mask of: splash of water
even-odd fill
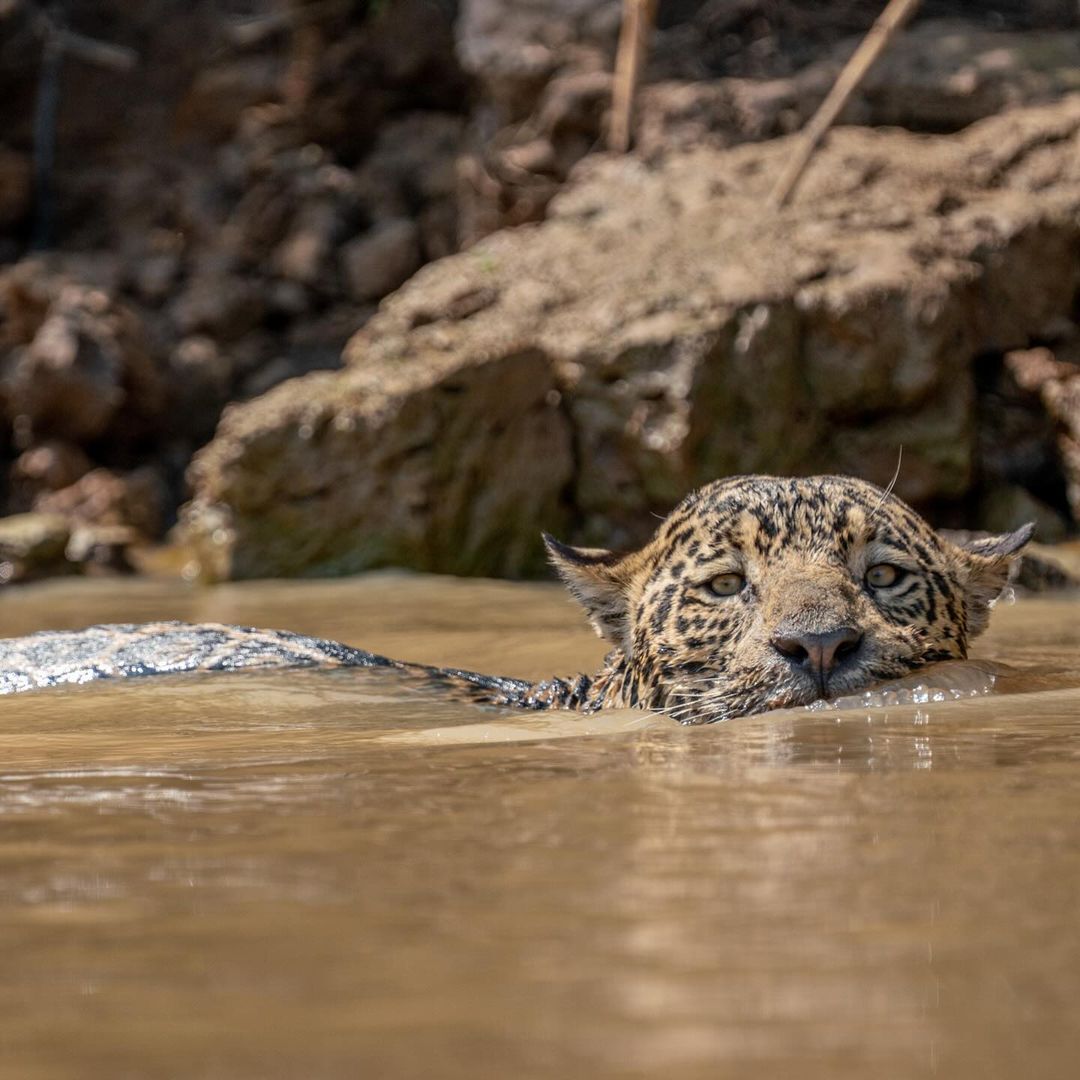
[[[997,676],[982,666],[966,662],[939,664],[933,669],[874,687],[857,694],[847,695],[831,700],[820,700],[804,707],[810,711],[876,708],[937,703],[983,696],[993,692]]]

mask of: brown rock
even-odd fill
[[[233,351],[220,348],[216,340],[204,335],[195,335],[182,339],[169,356],[170,408],[163,428],[173,435],[190,440],[196,445],[200,445],[211,437],[221,412],[233,391],[234,374]]]
[[[734,85],[735,79],[704,82],[663,82],[644,87],[636,104],[634,150],[646,160],[653,160],[672,150],[689,150],[706,144],[720,148],[763,135],[771,128],[776,135],[794,130],[803,118],[801,101],[791,101],[787,92],[768,95],[755,84]],[[744,99],[757,95],[761,99],[756,108],[748,108]]]
[[[24,581],[67,571],[68,567],[65,558],[65,549],[70,533],[70,526],[62,516],[45,513],[26,513],[0,518],[0,585]]]
[[[170,306],[169,314],[179,333],[186,336],[203,333],[225,341],[230,341],[240,338],[258,325],[264,316],[264,301],[256,282],[235,273],[212,270],[196,274]]]
[[[1076,71],[1080,61],[1080,32],[1060,28],[1023,32],[989,29],[960,20],[924,20],[900,36],[871,71],[861,90],[863,122],[932,131],[956,130],[1012,107],[1052,102],[1076,89]],[[838,49],[837,63],[853,51],[854,41]]]
[[[12,392],[20,401],[22,413],[30,418],[35,432],[56,434],[77,440],[94,438],[104,432],[123,400],[121,381],[121,357],[106,344],[81,332],[77,314],[70,310],[62,310],[48,316],[29,347],[18,356],[12,380]]]
[[[180,132],[189,135],[195,131],[202,139],[221,140],[233,135],[245,109],[262,102],[273,100],[279,93],[282,70],[280,61],[271,56],[249,56],[206,67],[198,73],[185,97],[177,106],[176,124]]]
[[[420,232],[419,238],[424,258],[430,260],[458,250],[458,187],[457,162],[465,142],[465,120],[461,117],[441,113],[417,112],[388,122],[381,131],[375,145],[356,173],[359,195],[370,217],[376,220],[409,217],[416,219]]]
[[[161,536],[166,495],[164,482],[154,466],[144,466],[122,475],[103,468],[94,469],[75,483],[61,490],[41,495],[35,502],[35,510],[63,516],[67,520],[91,525],[132,527],[145,538]]]
[[[917,23],[895,38],[881,59],[874,65],[842,113],[841,122],[876,126],[889,125],[934,132],[957,130],[1012,107],[1051,102],[1076,89],[1075,71],[1080,64],[1080,31],[1060,29],[1022,32],[990,29],[959,20],[930,19]],[[789,133],[802,126],[823,100],[859,39],[853,37],[794,73],[775,78],[723,78],[711,81],[661,81],[643,88],[636,127],[638,152],[648,159],[676,148],[689,149],[706,143],[720,147]]]
[[[51,440],[23,452],[12,465],[10,472],[11,500],[14,505],[28,509],[39,495],[45,492],[55,491],[73,484],[91,469],[91,462],[83,450],[74,444]]]
[[[338,375],[316,374],[283,384],[250,404],[227,409],[214,442],[197,455],[189,474],[198,496],[184,508],[181,529],[198,551],[206,575],[220,578],[351,572],[375,566],[406,565],[457,573],[519,574],[544,565],[535,523],[542,519],[557,528],[563,517],[562,494],[573,473],[569,425],[559,406],[550,360],[540,350],[504,348],[463,367],[431,356],[402,372],[378,365]]]
[[[1027,158],[1077,138],[1080,103],[1010,114],[951,140],[840,129],[812,166],[796,206],[778,215],[762,201],[785,145],[745,146],[726,152],[694,152],[649,169],[626,159],[598,159],[553,206],[553,218],[540,229],[494,236],[472,251],[434,266],[387,301],[350,347],[355,358],[406,358],[433,345],[463,358],[498,336],[534,342],[554,357],[579,448],[577,507],[598,537],[629,531],[644,509],[665,509],[675,495],[710,477],[736,471],[845,469],[887,481],[904,444],[900,492],[923,502],[959,496],[971,483],[974,439],[974,390],[970,358],[979,349],[1026,340],[1054,312],[1069,312],[1077,265],[1065,253],[1078,234],[1068,215],[1076,197],[1075,168],[1064,147],[1052,154],[1057,181],[1033,193],[1026,186]],[[500,302],[461,322],[437,320],[433,313],[480,289],[500,291]],[[989,199],[981,193],[995,167],[1009,176]],[[938,209],[946,192],[954,202],[947,214]]]
[[[1006,368],[1012,375],[1019,387],[1031,393],[1040,393],[1047,384],[1064,380],[1080,375],[1080,366],[1073,363],[1058,360],[1054,352],[1044,346],[1029,349],[1014,350],[1005,354],[1004,361]]]
[[[123,416],[124,423],[155,418],[162,404],[163,383],[135,314],[104,289],[75,283],[64,270],[54,271],[44,262],[28,260],[0,276],[0,310],[11,313],[0,349],[0,400],[6,399],[6,416],[25,431],[27,442],[51,437],[78,442],[96,439]]]
[[[275,154],[265,166],[240,180],[247,188],[224,229],[225,246],[239,266],[273,270],[287,280],[328,293],[336,293],[336,265],[333,257],[336,244],[354,228],[359,212],[357,183],[351,172],[329,162],[321,148],[308,146]]]
[[[377,299],[384,296],[403,283],[421,264],[418,227],[411,219],[397,218],[379,224],[369,232],[345,244],[340,253],[343,270],[349,293],[354,300],[361,302]]]
[[[193,403],[208,394],[214,399],[223,401],[229,391],[232,378],[232,363],[227,353],[223,352],[212,338],[197,335],[180,340],[170,357],[169,364],[175,382],[188,390]]]
[[[1080,366],[1071,362],[1061,361],[1047,348],[1012,351],[1005,356],[1005,365],[1021,387],[1038,395],[1049,415],[1057,426],[1058,449],[1065,474],[1068,498],[1074,519],[1080,519]]]
[[[84,573],[94,574],[107,573],[130,573],[135,571],[128,552],[142,539],[136,530],[127,526],[111,526],[77,525],[73,530],[65,550],[67,562],[77,565]]]
[[[499,227],[539,219],[575,163],[590,153],[603,138],[619,4],[610,2],[583,4],[570,0],[537,6],[532,0],[473,0],[463,6],[458,28],[458,52],[484,88],[481,143],[463,162],[461,233],[466,246]],[[868,3],[861,14],[849,3],[835,13],[816,5],[785,4],[786,13],[757,4],[695,4],[696,11],[660,19],[635,110],[634,153],[653,161],[675,150],[730,146],[784,135],[799,129],[818,108],[876,12]],[[969,20],[930,18],[919,20],[895,38],[846,106],[841,123],[902,126],[915,131],[956,131],[1011,107],[1052,102],[1077,88],[1075,73],[1080,63],[1080,30],[1063,28],[1064,19],[1044,16],[1026,24],[1051,26],[1046,30],[992,29]],[[550,158],[537,153],[536,134],[554,135]],[[729,38],[733,45],[716,58],[716,47]],[[535,156],[543,163],[535,169],[525,163]],[[770,34],[786,22],[788,33]]]
[[[340,228],[340,219],[333,204],[323,202],[315,202],[301,208],[288,234],[275,251],[273,261],[275,268],[283,277],[310,286],[318,285]]]
[[[812,164],[794,204],[778,213],[764,201],[778,166],[791,150],[786,142],[674,155],[652,168],[625,158],[594,158],[541,226],[507,231],[427,268],[386,300],[345,351],[351,371],[285,385],[263,400],[232,410],[190,474],[195,498],[184,516],[194,541],[220,554],[218,572],[236,575],[355,568],[390,560],[431,569],[514,573],[534,566],[526,539],[570,513],[575,537],[625,545],[642,539],[656,513],[701,482],[732,472],[854,472],[885,484],[905,446],[898,493],[939,507],[968,493],[976,460],[974,358],[985,350],[1014,348],[1072,309],[1080,272],[1072,255],[1080,238],[1080,97],[1053,106],[1013,111],[948,138],[839,128]],[[494,515],[512,548],[462,541],[477,526],[464,496],[503,498],[507,482],[526,495],[512,518]],[[499,480],[437,496],[446,480],[411,488],[413,444],[422,463],[436,457],[446,478],[468,468],[496,469]],[[514,410],[498,386],[520,367],[531,367],[532,391],[513,380]],[[540,449],[539,429],[575,451],[572,458]]]
[[[554,0],[542,4],[530,0],[464,0],[456,26],[457,50],[463,66],[480,81],[487,99],[509,120],[518,119],[532,107],[548,76],[560,68],[572,64],[583,50],[605,55],[613,50],[619,24],[620,6],[617,0]]]

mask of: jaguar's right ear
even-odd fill
[[[1000,535],[990,535],[958,545],[964,557],[962,576],[968,603],[968,630],[971,637],[981,633],[988,623],[991,605],[1004,589],[1025,546],[1030,542],[1035,530],[1034,523],[1029,523],[1014,531]]]
[[[599,636],[626,650],[629,644],[628,596],[630,579],[629,568],[630,557],[603,549],[574,547],[563,543],[545,533],[543,537],[551,563],[576,600],[583,606],[590,621]]]

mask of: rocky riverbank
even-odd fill
[[[887,482],[904,447],[898,493],[943,518],[966,518],[976,494],[1007,501],[998,515],[1035,514],[1049,530],[1064,529],[1062,493],[1046,482],[1060,449],[1040,404],[1002,358],[1034,341],[1074,342],[1080,333],[1070,320],[1080,275],[1080,97],[1056,105],[1011,111],[948,137],[851,128],[835,132],[793,206],[777,213],[765,199],[786,141],[669,155],[658,165],[598,156],[554,202],[544,224],[503,232],[426,268],[389,299],[346,347],[346,371],[309,376],[226,413],[214,441],[197,455],[191,470],[194,497],[183,512],[184,527],[219,576],[345,571],[390,562],[460,572],[527,572],[539,565],[538,531],[547,526],[583,542],[637,543],[678,496],[711,477],[740,472],[839,471]]]
[[[38,69],[25,59],[44,34],[36,5],[15,0],[0,10],[0,112],[9,112],[0,163],[0,401],[3,510],[26,515],[0,523],[0,562],[9,580],[62,570],[126,566],[129,549],[173,526],[206,577],[332,573],[390,564],[461,573],[523,575],[539,571],[541,527],[587,543],[634,544],[688,487],[728,471],[847,471],[885,482],[905,447],[899,491],[944,524],[1000,528],[1033,517],[1049,541],[1071,533],[1080,510],[1079,333],[1077,322],[1080,102],[1080,28],[1072,4],[987,5],[977,20],[957,21],[958,4],[932,3],[867,82],[787,210],[776,214],[763,200],[796,128],[808,117],[879,4],[725,3],[663,8],[637,118],[634,154],[617,158],[600,151],[619,5],[517,0],[266,5],[240,19],[188,11],[186,29],[216,43],[200,62],[163,40],[152,10],[73,4],[70,21],[80,33],[120,42],[140,58],[134,73],[64,69],[51,215],[33,197],[30,115]],[[93,109],[76,91],[88,80],[101,94]],[[107,113],[145,83],[156,91]]]

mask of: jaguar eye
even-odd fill
[[[901,578],[903,571],[892,564],[882,563],[870,567],[865,574],[866,584],[875,589],[887,588],[897,583]]]
[[[708,582],[708,588],[715,596],[726,597],[735,595],[741,591],[745,583],[744,577],[737,573],[724,573],[716,576]]]

